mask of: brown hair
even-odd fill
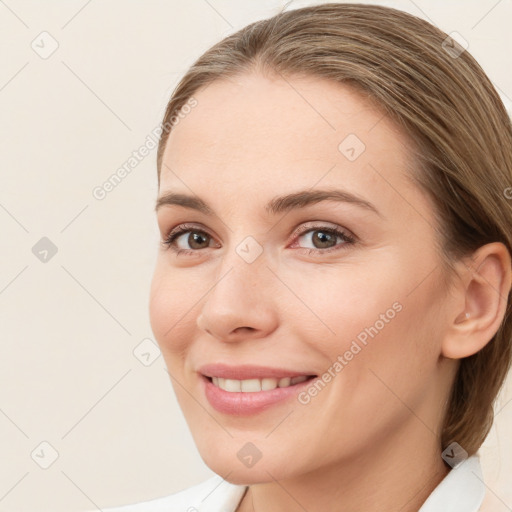
[[[435,208],[440,254],[448,283],[453,262],[461,257],[468,256],[485,243],[502,242],[512,254],[512,201],[504,195],[512,184],[512,129],[510,119],[499,96],[488,78],[472,56],[443,32],[422,19],[394,9],[375,5],[329,3],[282,12],[271,18],[255,22],[220,41],[202,55],[189,69],[174,90],[165,112],[157,159],[159,186],[163,152],[176,115],[194,93],[216,80],[257,69],[265,69],[283,75],[313,76],[351,85],[374,102],[409,135],[416,164],[410,176],[431,199]],[[493,404],[510,367],[512,355],[512,306],[509,292],[505,317],[493,339],[477,353],[461,360],[445,414],[441,437],[441,450],[455,440],[471,455],[479,449],[494,422]]]

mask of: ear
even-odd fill
[[[498,330],[503,320],[507,307],[508,297],[512,282],[511,257],[505,245],[500,242],[494,242],[481,247],[471,256],[469,265],[465,262],[460,262],[462,269],[458,283],[455,287],[454,294],[455,300],[451,306],[448,327],[442,342],[442,355],[448,358],[457,359],[467,357],[478,352],[491,340]]]

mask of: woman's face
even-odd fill
[[[356,457],[403,449],[417,455],[435,445],[441,409],[453,378],[453,364],[440,357],[446,315],[439,257],[436,251],[433,210],[425,195],[408,180],[406,140],[383,115],[350,88],[314,78],[267,78],[255,73],[215,82],[193,96],[198,103],[184,113],[171,132],[163,158],[159,199],[171,193],[190,197],[190,202],[162,200],[157,215],[162,241],[180,225],[187,230],[159,252],[151,288],[150,319],[178,399],[202,458],[211,469],[234,483],[252,483],[287,478],[345,462]]]

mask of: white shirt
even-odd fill
[[[142,502],[111,508],[101,509],[105,512],[235,512],[248,486],[232,484],[224,480],[219,476],[215,476],[201,483],[171,495]],[[483,501],[485,493],[485,488],[478,453],[454,467],[438,485],[433,491],[421,507],[418,512],[478,512]]]

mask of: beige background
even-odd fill
[[[1,158],[0,219],[0,332],[2,343],[0,378],[0,511],[70,512],[112,506],[166,495],[214,475],[201,461],[176,402],[164,364],[153,342],[148,316],[148,293],[158,241],[153,205],[157,194],[154,149],[102,201],[93,197],[92,190],[106,181],[144,142],[148,134],[159,124],[166,102],[176,82],[193,60],[213,43],[250,22],[273,15],[287,2],[283,0],[251,1],[220,0],[162,1],[90,0],[46,1],[0,0],[0,146]],[[504,97],[512,97],[511,49],[512,0],[446,1],[413,1],[373,2],[397,7],[430,20],[447,32],[458,31]],[[501,399],[495,425],[481,452],[492,511],[512,510],[512,461],[512,392],[510,384]],[[47,237],[58,251],[54,256],[43,238]],[[294,1],[290,8],[316,3]]]

